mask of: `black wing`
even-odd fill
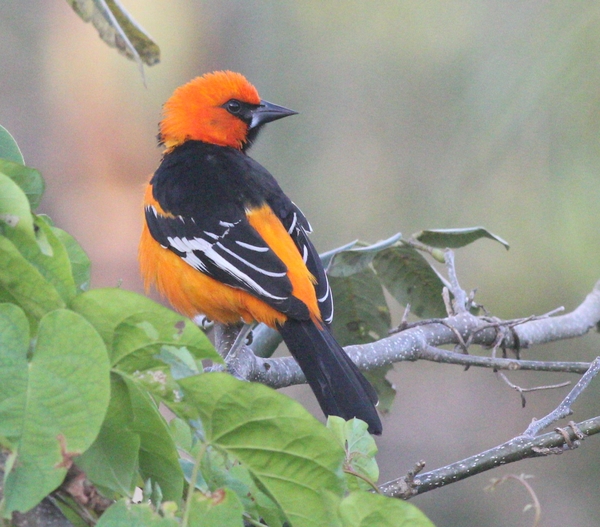
[[[153,206],[147,206],[145,210],[146,219],[150,233],[162,246],[174,252],[192,267],[225,284],[248,292],[256,296],[279,311],[294,318],[305,319],[309,317],[308,309],[304,303],[292,296],[292,286],[287,274],[287,267],[268,246],[242,213],[236,219],[198,218],[179,216],[172,217],[160,214]]]
[[[291,208],[284,216],[280,218],[284,226],[294,241],[299,250],[308,269],[317,281],[315,288],[321,314],[323,321],[329,325],[333,319],[333,299],[326,273],[322,264],[318,253],[308,236],[312,229],[307,219],[298,207],[290,201]]]

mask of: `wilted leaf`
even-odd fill
[[[460,248],[476,241],[482,238],[488,238],[500,243],[508,250],[510,245],[506,241],[482,227],[475,227],[471,228],[449,229],[434,229],[421,231],[412,237],[426,245],[441,248]]]
[[[67,0],[76,13],[86,22],[91,22],[97,30],[100,36],[109,46],[114,47],[128,58],[135,61],[141,69],[143,62],[150,67],[160,61],[160,49],[150,36],[139,26],[120,4],[117,0]]]

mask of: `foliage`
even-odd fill
[[[159,62],[160,58],[160,48],[154,41],[133,19],[120,4],[117,0],[67,0],[75,12],[86,22],[91,22],[98,32],[99,36],[110,46],[115,48],[128,58],[136,62],[143,75],[143,64],[151,66]]]
[[[65,496],[69,489],[60,485],[75,464],[99,493],[115,503],[104,512],[88,508],[86,521],[97,521],[97,526],[241,526],[246,522],[279,527],[335,525],[428,526],[432,524],[413,505],[367,492],[378,478],[375,446],[363,422],[333,419],[327,429],[294,400],[262,385],[242,382],[225,373],[204,373],[206,364],[223,362],[203,332],[194,323],[138,294],[114,288],[90,289],[90,262],[78,243],[44,216],[34,214],[45,188],[40,173],[24,165],[19,149],[7,130],[0,129],[0,443],[10,453],[6,463],[1,516],[9,519],[14,511],[27,511],[52,492]],[[348,291],[347,312],[367,316],[354,304],[364,281],[382,296],[380,281],[372,278],[385,250],[398,251],[394,240],[374,248],[348,249],[333,256],[337,276]],[[368,319],[363,331],[383,333],[389,324],[389,314],[382,308],[373,327]],[[56,502],[79,510],[83,505],[76,494]],[[142,503],[131,502],[137,488],[145,489]],[[159,406],[168,407],[175,416],[167,423]],[[383,273],[398,269],[388,262]]]

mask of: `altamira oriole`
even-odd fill
[[[139,248],[140,267],[147,288],[154,285],[179,312],[191,317],[203,314],[214,321],[229,323],[260,321],[279,331],[289,350],[303,371],[324,413],[348,419],[356,417],[368,422],[370,433],[381,434],[382,426],[376,410],[377,396],[371,386],[335,340],[329,328],[333,314],[333,301],[327,278],[317,252],[307,236],[312,229],[301,211],[283,192],[271,174],[246,154],[264,124],[297,113],[283,107],[261,100],[254,86],[238,73],[219,71],[199,77],[178,88],[164,106],[158,141],[166,148],[162,160],[146,189],[144,201],[145,222]]]

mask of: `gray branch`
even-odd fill
[[[584,335],[600,322],[600,281],[576,309],[567,314],[524,321],[501,322],[463,312],[439,321],[425,322],[373,343],[349,346],[344,349],[361,370],[369,370],[397,362],[423,360],[468,366],[491,368],[499,370],[527,370],[583,374],[589,369],[590,363],[576,362],[536,361],[473,355],[442,349],[443,345],[460,345],[461,341],[490,348],[498,344],[500,334],[502,348],[517,351],[537,345]],[[248,380],[260,382],[276,389],[306,382],[303,373],[291,357],[265,359],[255,355],[250,348],[246,347],[238,353],[238,360],[244,363],[244,377]]]
[[[494,448],[416,477],[413,473],[386,483],[380,486],[380,491],[387,496],[405,499],[475,475],[502,465],[528,458],[559,454],[578,447],[583,438],[600,432],[600,416],[577,424],[571,422],[566,428],[558,428],[553,432],[537,436],[542,429],[572,413],[571,406],[600,371],[600,356],[594,360],[585,374],[576,385],[556,408],[542,419],[534,420],[524,433]],[[421,461],[419,465],[422,469],[424,465]]]
[[[559,430],[535,437],[522,435],[491,449],[460,461],[432,471],[415,476],[403,477],[386,483],[380,486],[380,491],[387,496],[405,499],[467,478],[502,465],[528,458],[541,457],[565,452],[577,447],[582,435],[586,437],[600,433],[600,417],[596,417]],[[568,434],[568,441],[564,435]]]

